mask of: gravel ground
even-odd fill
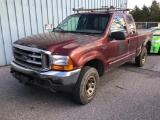
[[[149,55],[148,58],[147,64],[141,68],[136,67],[132,61],[121,66],[109,72],[105,73],[103,77],[100,80],[100,85],[96,96],[92,102],[86,105],[78,105],[73,101],[70,93],[63,92],[59,92],[55,93],[45,89],[39,87],[33,86],[29,87],[21,84],[14,78],[10,75],[10,66],[0,68],[0,120],[48,120],[160,120],[160,60],[160,56],[156,55]]]

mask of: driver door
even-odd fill
[[[127,61],[127,57],[129,53],[128,48],[127,32],[126,25],[125,17],[120,15],[116,16],[114,16],[114,17],[111,24],[110,31],[110,35],[113,31],[114,32],[120,31],[125,33],[126,35],[126,39],[124,40],[117,40],[110,37],[109,40],[107,47],[112,49],[112,51],[105,52],[107,53],[109,52],[112,56],[108,59],[109,69],[114,68],[126,62]]]

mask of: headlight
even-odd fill
[[[51,59],[52,63],[50,64],[52,64],[51,68],[55,70],[72,70],[73,68],[73,64],[71,59],[69,58],[71,57],[59,55],[52,55],[52,59],[51,57],[52,61]]]
[[[156,44],[160,42],[160,40],[152,40],[152,44]]]

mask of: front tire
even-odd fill
[[[92,101],[96,94],[97,89],[99,81],[99,76],[97,70],[95,68],[87,66],[86,66],[84,67],[83,67],[80,74],[77,82],[73,89],[72,93],[73,95],[74,100],[79,103],[82,104],[86,104]]]
[[[135,58],[135,62],[138,67],[140,67],[144,66],[144,65],[146,61],[147,54],[147,50],[146,47],[144,47],[141,52],[140,55]]]

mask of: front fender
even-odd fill
[[[88,52],[82,55],[78,61],[78,65],[82,67],[89,61],[95,59],[97,59],[103,62],[104,65],[105,61],[105,58],[103,54],[97,51],[90,51],[92,52]]]

